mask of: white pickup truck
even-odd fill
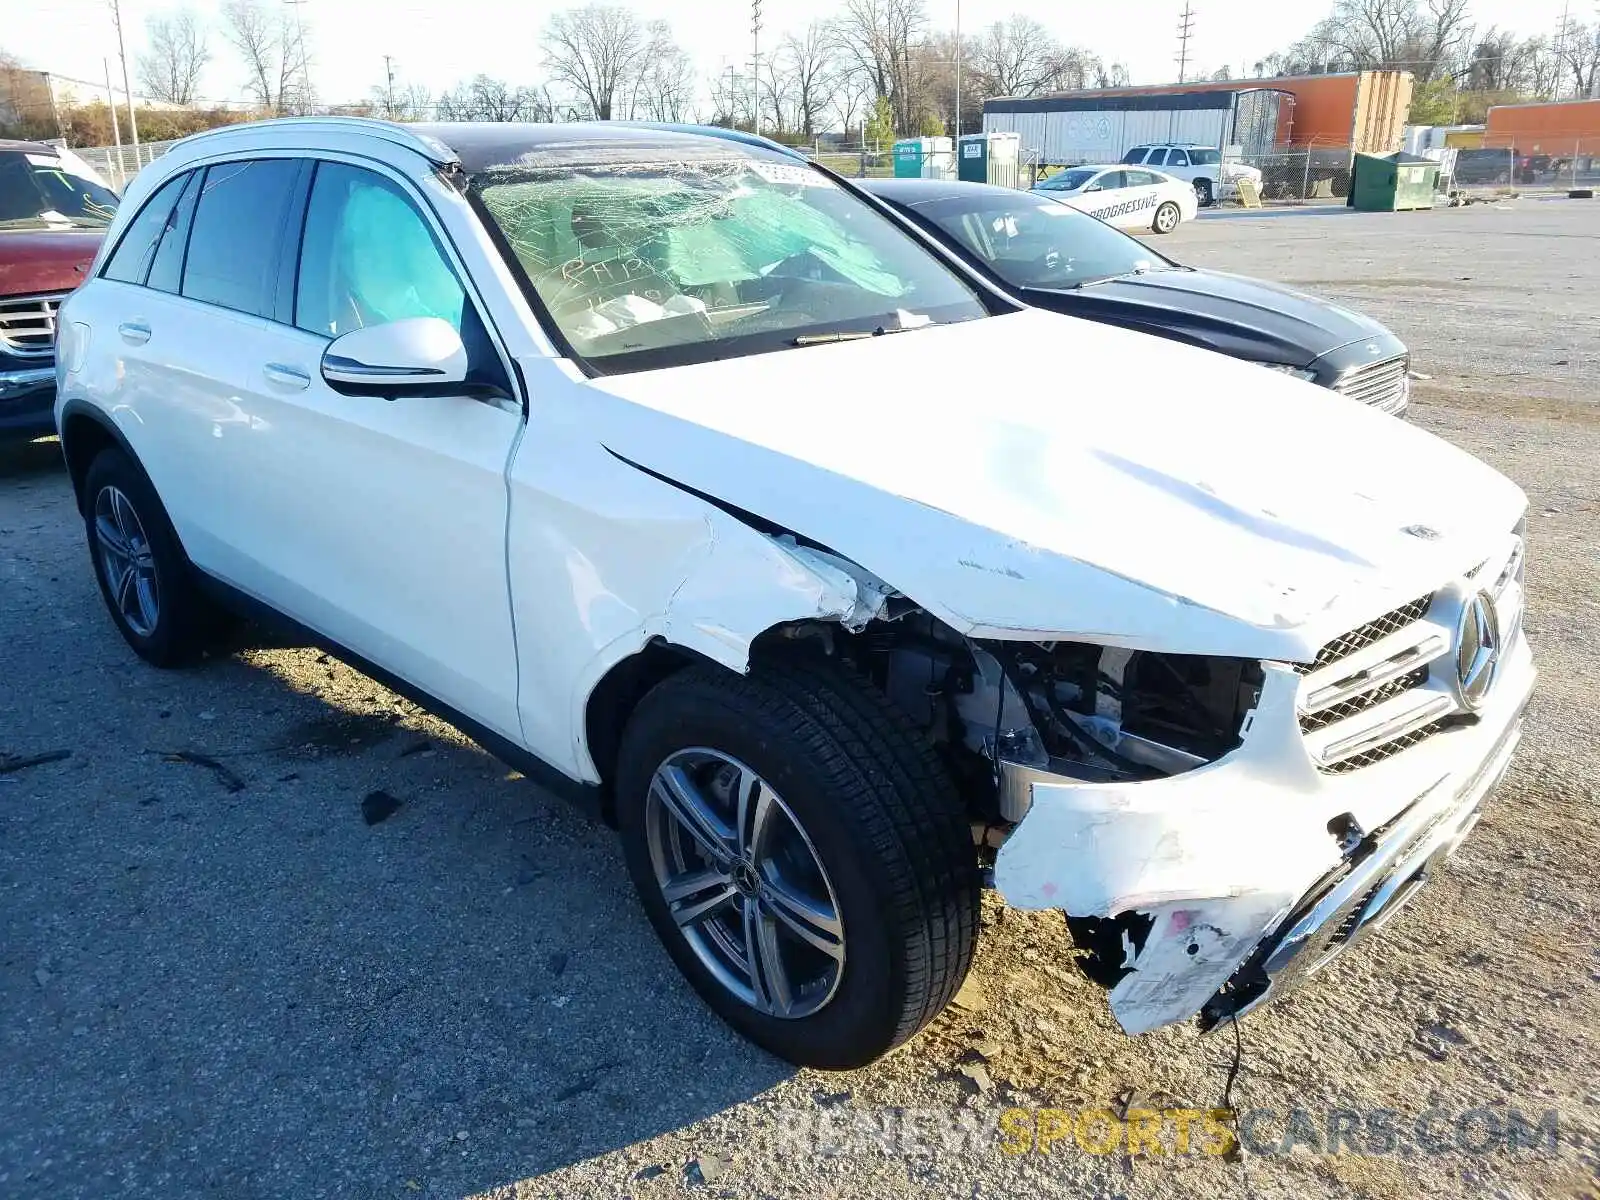
[[[1467,833],[1515,747],[1535,672],[1521,624],[1523,493],[1495,471],[1434,436],[1294,378],[1169,341],[1017,306],[860,192],[776,149],[725,136],[609,125],[408,126],[330,118],[239,125],[183,141],[136,177],[87,281],[60,310],[56,416],[96,575],[116,629],[152,664],[188,662],[214,631],[221,605],[272,616],[437,711],[527,773],[591,801],[617,826],[646,913],[685,976],[732,1026],[793,1062],[839,1068],[862,1064],[916,1033],[951,999],[971,964],[985,882],[1013,906],[1062,909],[1118,1019],[1132,1033],[1191,1018],[1211,1026],[1278,994],[1393,914]],[[1014,387],[1009,372],[1044,356],[1074,364],[1070,390]]]

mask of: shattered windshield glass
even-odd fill
[[[829,340],[825,335],[871,334],[983,317],[987,312],[959,278],[886,218],[826,177],[799,163],[721,153],[701,158],[543,165],[522,163],[484,170],[476,179],[482,202],[574,351],[608,371],[725,357]],[[625,356],[657,351],[636,363]]]

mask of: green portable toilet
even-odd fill
[[[1438,161],[1400,152],[1383,156],[1357,154],[1352,168],[1353,174],[1348,204],[1358,210],[1381,212],[1432,209],[1439,171]]]
[[[950,137],[921,137],[897,141],[893,146],[895,178],[908,178],[955,179],[954,149]]]
[[[895,178],[922,178],[926,138],[913,138],[894,142],[893,149],[894,172]]]
[[[1020,156],[1020,135],[1013,132],[968,134],[959,139],[957,166],[958,178],[963,181],[986,183],[1016,188],[1020,186],[1019,160]]]

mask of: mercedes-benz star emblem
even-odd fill
[[[1459,701],[1469,710],[1475,710],[1482,706],[1496,678],[1502,648],[1497,615],[1492,598],[1486,592],[1480,591],[1467,600],[1462,610],[1456,637],[1456,683]]]

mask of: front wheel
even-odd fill
[[[1164,235],[1173,232],[1181,221],[1181,213],[1177,204],[1170,202],[1166,202],[1159,206],[1154,216],[1153,229],[1155,233]]]
[[[628,867],[652,924],[675,963],[714,1011],[751,1041],[796,1064],[829,1069],[858,1068],[905,1041],[941,1011],[964,979],[974,953],[980,880],[965,811],[941,762],[878,692],[830,662],[764,663],[743,677],[710,666],[685,669],[657,686],[639,705],[623,737],[617,783],[618,815]]]
[[[1204,178],[1194,180],[1194,187],[1199,206],[1203,208],[1211,206],[1214,200],[1214,193],[1212,181]]]

